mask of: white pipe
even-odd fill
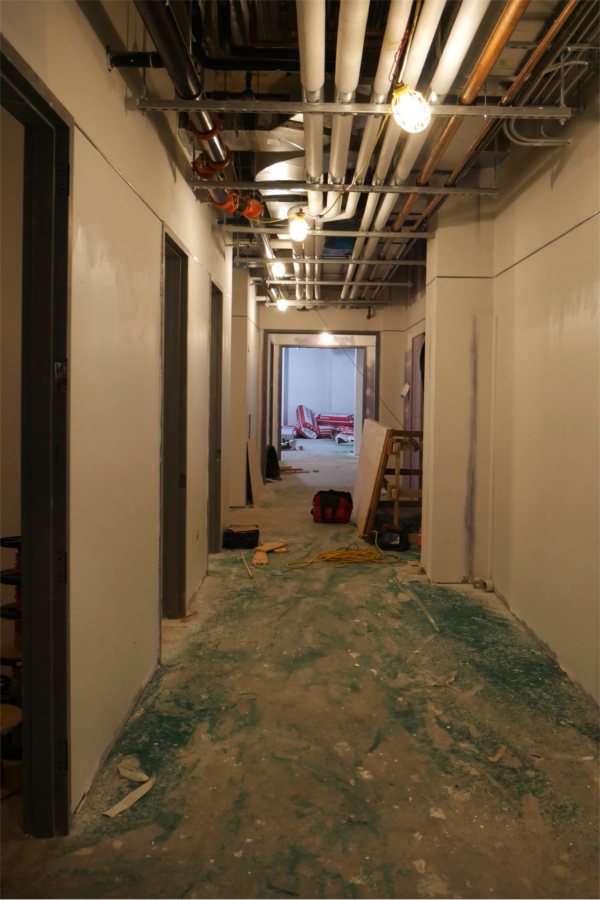
[[[391,0],[377,69],[373,83],[371,98],[371,103],[385,103],[391,89],[390,75],[394,66],[394,59],[405,33],[413,0]],[[371,117],[366,122],[355,166],[353,183],[362,184],[371,161],[382,120],[378,117]],[[325,218],[329,220],[351,219],[355,215],[360,196],[357,192],[348,196],[344,212],[337,215],[326,213]]]
[[[433,76],[430,89],[437,94],[436,102],[443,103],[452,87],[460,68],[490,3],[490,0],[463,0],[435,72]],[[428,136],[428,131],[408,136],[392,177],[391,183],[397,185],[405,183]],[[423,67],[413,63],[412,51],[416,45],[420,53],[425,45],[418,26],[411,50],[402,78],[405,83],[413,87],[417,84]],[[393,195],[384,195],[374,226],[375,231],[384,229],[398,199]],[[370,258],[374,253],[376,244],[369,240],[363,258]],[[358,267],[356,281],[362,280],[365,273],[365,267]],[[353,300],[359,291],[354,287],[350,293]],[[344,286],[342,297],[347,290]],[[386,246],[386,255],[390,251]]]
[[[352,100],[359,80],[366,27],[370,0],[341,0],[339,11],[336,56],[335,81],[337,102],[346,103]],[[333,116],[329,168],[329,181],[335,184],[341,184],[345,180],[353,121],[351,116],[337,114]],[[333,192],[327,195],[326,206],[327,216],[336,217],[340,212],[342,197],[339,192]]]
[[[465,56],[487,11],[491,0],[463,0],[430,85],[430,92],[434,92],[436,96],[435,103],[443,103],[453,85]],[[405,183],[424,144],[427,131],[413,136],[408,140],[394,172],[392,183],[396,185]],[[382,255],[388,259],[397,252],[397,246],[388,241],[382,249]],[[376,267],[372,279],[377,280],[380,273]]]
[[[408,53],[405,71],[413,79],[412,86],[416,84],[423,68],[445,5],[446,0],[425,0]],[[373,177],[373,185],[383,184],[399,140],[404,133],[391,117],[387,125],[386,132]],[[366,207],[361,224],[361,230],[369,230],[375,209],[380,197],[376,196],[375,204]],[[351,277],[349,267],[346,277],[347,285],[342,289],[341,298],[347,299]],[[356,252],[356,243],[352,259],[357,259],[361,251]],[[407,76],[403,73],[402,77],[405,82]],[[365,252],[366,257],[373,254]]]
[[[296,0],[296,9],[299,46],[301,81],[307,102],[317,102],[322,100],[325,77],[325,38],[326,16],[325,0]],[[305,162],[307,181],[317,183],[323,181],[323,116],[317,114],[304,117],[305,152]],[[308,214],[315,219],[322,214],[324,195],[318,191],[309,191],[307,196]],[[314,266],[305,266],[304,270],[308,281],[309,273],[319,278]],[[313,253],[317,242],[312,240]]]
[[[296,8],[301,78],[305,99],[309,102],[317,102],[321,100],[325,78],[325,0],[297,0]],[[305,146],[305,161],[307,180],[317,183],[323,180],[323,115],[309,115],[304,118]],[[314,217],[321,214],[323,206],[323,197],[321,192],[309,192],[308,199],[309,214]]]

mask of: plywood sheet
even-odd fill
[[[248,440],[248,466],[250,481],[250,485],[252,497],[252,504],[255,505],[259,500],[262,494],[264,487],[264,481],[259,462],[257,442],[257,438],[254,437]]]
[[[383,476],[387,462],[388,454],[388,444],[391,430],[373,419],[365,419],[356,476],[353,492],[353,510],[351,521],[355,523],[360,534],[365,534],[374,515],[380,495]]]

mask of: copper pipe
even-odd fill
[[[530,0],[509,0],[498,22],[478,60],[465,87],[459,97],[459,103],[467,105],[473,103],[486,79],[513,32]]]
[[[558,33],[578,6],[580,0],[568,0],[568,1],[528,59],[509,88],[499,101],[499,105],[508,105],[515,96]],[[445,182],[445,186],[454,186],[460,177],[466,172],[477,156],[490,132],[497,125],[493,120],[489,120],[484,126],[477,138],[473,141],[466,154]],[[445,201],[445,197],[441,194],[433,197],[417,221],[413,224],[413,230],[417,230]]]
[[[519,89],[529,77],[534,67],[539,61],[550,44],[579,4],[580,0],[569,0],[550,27],[521,70],[509,88],[499,101],[499,105],[508,105],[516,95]],[[445,183],[445,186],[453,186],[459,178],[466,170],[490,132],[497,125],[493,120],[489,120],[483,127],[480,133],[470,146],[463,159],[455,168]]]
[[[459,103],[469,105],[475,100],[483,83],[492,69],[524,12],[530,0],[508,0],[506,5],[467,82],[458,99]],[[451,117],[444,127],[425,163],[417,179],[417,184],[427,184],[437,164],[462,124],[460,117]],[[401,212],[392,225],[392,231],[398,231],[404,218]]]

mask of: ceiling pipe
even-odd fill
[[[520,105],[530,100],[535,94],[538,82],[531,84],[525,94],[518,95],[521,89],[530,78],[547,51],[576,9],[582,9],[579,0],[568,0],[562,10],[528,58],[509,88],[501,98],[498,104],[507,106],[519,95]],[[488,121],[483,127],[480,133],[471,144],[466,154],[453,171],[443,186],[453,186],[461,177],[467,173],[499,126],[498,122]],[[446,195],[440,194],[433,197],[413,226],[414,230],[420,228],[439,208],[448,199]],[[555,53],[555,57],[562,52],[562,47],[568,45],[586,14],[586,12],[563,39],[562,45]],[[404,261],[398,258],[398,264],[402,265]],[[405,253],[408,245],[402,249],[401,253]]]
[[[375,104],[386,103],[392,84],[390,76],[394,69],[396,55],[403,47],[413,0],[391,0],[386,27],[382,43],[378,65],[373,83],[370,103]],[[377,116],[369,116],[365,124],[363,135],[357,157],[351,185],[363,184],[372,158],[382,125],[382,120]],[[344,211],[336,215],[326,214],[327,220],[345,220],[354,218],[359,200],[359,193],[349,193]]]
[[[335,78],[336,102],[349,103],[353,101],[359,79],[370,0],[341,0],[339,11],[337,41]],[[329,181],[336,185],[345,181],[352,128],[354,120],[350,115],[336,114],[332,121],[332,131],[329,160]],[[324,218],[335,218],[341,211],[342,196],[338,192],[327,195]]]
[[[322,102],[325,77],[325,43],[326,13],[325,0],[296,0],[296,11],[300,61],[300,77],[305,102]],[[319,183],[323,182],[323,151],[324,135],[322,114],[303,116],[305,141],[305,158],[306,178],[308,182]],[[315,221],[315,228],[323,209],[324,193],[309,190],[307,195],[308,213]],[[322,256],[324,242],[322,238],[305,241],[305,252],[311,256]],[[309,263],[305,269],[306,276],[311,279],[320,274],[320,270]],[[315,288],[315,294],[319,296],[319,289]],[[312,286],[308,292],[312,296]]]
[[[418,19],[411,44],[407,51],[406,62],[403,77],[412,86],[416,85],[423,68],[445,5],[446,0],[425,0]],[[372,181],[374,185],[384,184],[385,179],[400,137],[404,134],[393,118],[389,117],[382,146],[376,165]],[[360,230],[368,230],[371,226],[380,197],[376,195],[369,195],[360,225]],[[348,268],[346,276],[347,285],[341,291],[341,298],[346,300],[357,265],[351,264]],[[360,259],[365,242],[363,238],[355,242],[352,256],[354,260]],[[370,245],[369,250],[365,255],[370,256],[375,252],[376,243]],[[356,276],[362,278],[364,273]]]
[[[514,80],[511,86],[499,101],[501,105],[508,105],[517,95],[520,89],[531,76],[533,71],[556,36],[562,29],[567,20],[575,10],[582,8],[579,0],[569,0],[531,55],[520,72]],[[468,171],[485,145],[491,138],[497,123],[491,121],[486,123],[477,137],[472,143],[464,157],[455,168],[444,185],[452,186]],[[436,195],[430,202],[415,224],[415,228],[419,227],[427,219],[441,206],[445,199],[444,195]],[[531,86],[524,99],[531,97],[536,85]],[[568,43],[573,35],[568,35],[564,43]]]
[[[201,94],[202,86],[192,58],[184,41],[167,0],[135,0],[135,6],[160,56],[177,94],[183,99],[195,99]],[[192,133],[203,142],[204,154],[195,161],[194,170],[200,178],[218,178],[221,172],[229,163],[232,154],[220,137],[220,127],[207,112],[193,111],[187,115]],[[214,205],[228,212],[238,212],[250,220],[258,218],[262,213],[262,204],[251,198],[242,198],[239,194],[216,187],[210,187],[209,192]]]
[[[469,105],[474,102],[485,80],[490,73],[500,54],[506,45],[529,3],[529,0],[508,0],[506,5],[463,90],[459,96],[458,102],[463,105]],[[453,115],[443,128],[416,181],[420,185],[427,184],[441,158],[462,124],[462,118]],[[392,225],[393,232],[400,229],[408,214],[414,206],[419,195],[409,195]]]
[[[490,0],[464,0],[454,22],[447,41],[431,81],[430,91],[435,91],[438,103],[443,103],[452,88],[460,68],[488,8]],[[428,130],[418,133],[409,135],[405,143],[391,180],[394,185],[405,183],[410,174],[413,166],[428,136]],[[373,226],[375,230],[384,229],[397,201],[396,195],[390,194],[384,197]],[[378,244],[374,241],[367,241],[364,256],[368,259],[375,254]],[[412,84],[406,78],[406,71],[411,78],[417,72],[409,59],[402,78],[405,83]],[[356,275],[357,281],[366,276],[365,271],[359,267]],[[357,289],[353,287],[350,292],[351,297],[356,297]],[[389,248],[385,248],[384,253],[389,252]]]

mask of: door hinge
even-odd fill
[[[57,388],[62,391],[66,391],[68,386],[68,367],[66,361],[54,362],[54,378]]]
[[[61,551],[57,551],[56,556],[56,566],[55,570],[56,574],[55,579],[57,584],[67,584],[67,553],[66,549]]]
[[[69,771],[69,745],[67,739],[61,739],[57,741],[57,748],[56,767],[58,771],[65,772]]]

